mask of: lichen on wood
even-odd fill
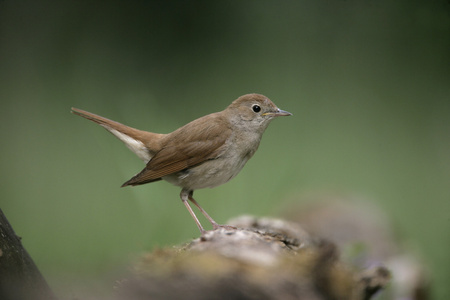
[[[145,254],[135,266],[132,274],[117,284],[118,299],[249,299],[330,299],[351,300],[368,299],[377,291],[385,286],[389,280],[390,274],[383,266],[361,272],[339,260],[339,251],[334,244],[321,239],[309,236],[298,224],[276,219],[245,217],[232,220],[230,224],[239,227],[234,230],[224,228],[209,232],[187,244],[178,247],[161,249]]]

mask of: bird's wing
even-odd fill
[[[121,186],[134,185],[138,185],[159,180],[164,176],[172,174],[199,164],[207,160],[216,158],[225,150],[227,140],[231,135],[231,129],[225,121],[221,118],[212,114],[196,120],[171,133],[162,149],[155,154],[142,171],[126,182]]]

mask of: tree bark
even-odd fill
[[[240,228],[235,229],[223,228],[208,232],[201,237],[183,246],[175,248],[159,249],[144,255],[141,261],[137,263],[132,274],[117,285],[118,299],[124,300],[165,299],[193,299],[197,300],[222,299],[258,300],[262,299],[287,300],[295,299],[318,300],[369,300],[375,292],[381,289],[389,282],[390,274],[384,267],[377,267],[369,271],[358,271],[340,260],[337,247],[333,243],[309,236],[298,224],[274,219],[248,217],[236,221],[233,225]]]
[[[0,208],[0,299],[6,300],[37,299],[45,299],[52,300],[56,298],[42,275],[30,256],[21,243],[21,238],[16,235],[12,227]]]

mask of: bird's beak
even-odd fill
[[[275,117],[278,116],[291,116],[292,114],[292,113],[279,109],[276,110],[271,112],[267,112],[262,115],[270,115]]]

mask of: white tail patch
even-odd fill
[[[142,160],[146,163],[152,158],[152,157],[142,142],[131,137],[125,134],[105,125],[101,124],[101,126],[102,126],[109,131],[119,139],[134,153]]]

